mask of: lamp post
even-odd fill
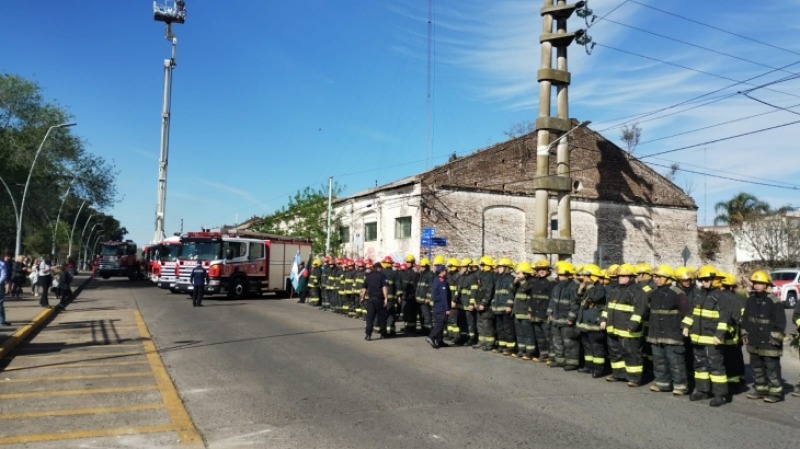
[[[55,260],[59,260],[55,254],[56,252],[56,239],[58,226],[62,209],[71,189],[71,182],[70,182],[62,200],[62,202],[59,208],[56,220],[55,219],[52,241],[51,252],[54,256]]]
[[[37,159],[46,141],[53,129],[75,126],[78,123],[63,123],[49,127],[36,152],[34,156],[28,176],[25,184],[17,218],[17,224],[15,250],[15,258],[20,256],[21,250],[21,239],[23,218],[25,202],[33,170]]]
[[[85,265],[87,262],[88,255],[88,251],[90,246],[90,244],[95,227],[96,227],[101,224],[99,223],[95,223],[97,224],[94,224],[90,231],[84,244],[84,255],[83,259],[84,263],[84,268],[85,270]],[[98,232],[102,231],[105,229],[101,227],[99,229],[98,227]]]
[[[72,238],[74,234],[74,231],[79,215],[87,201],[88,200],[84,200],[81,205],[74,219],[72,228],[70,234],[68,249],[68,258],[71,257],[72,242]],[[91,219],[91,216],[88,218]]]

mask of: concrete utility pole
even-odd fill
[[[534,232],[532,240],[532,253],[545,255],[557,254],[560,260],[568,258],[574,253],[575,244],[571,234],[571,216],[570,216],[572,181],[570,174],[569,144],[566,135],[574,129],[569,118],[568,105],[568,88],[571,76],[567,68],[567,48],[577,36],[583,35],[583,30],[572,33],[566,32],[567,20],[576,9],[584,7],[584,0],[569,5],[563,0],[544,0],[544,5],[541,9],[543,28],[540,36],[541,50],[541,66],[537,73],[539,84],[539,112],[536,120],[537,136],[537,148],[536,175],[534,179],[535,198],[534,221]],[[549,237],[549,198],[551,193],[558,196],[558,238]],[[551,147],[557,143],[557,166],[555,175],[551,175],[549,171]],[[551,116],[551,93],[554,86],[556,90],[556,117]],[[556,68],[553,67],[553,51],[554,47],[556,51]],[[551,133],[562,134],[551,142]]]

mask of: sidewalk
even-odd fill
[[[55,307],[59,302],[53,293],[48,294],[51,307],[44,309],[39,304],[39,297],[31,294],[30,286],[26,286],[20,299],[11,299],[7,294],[4,301],[6,318],[12,325],[0,327],[0,359],[9,355],[18,344],[24,341],[32,334],[52,319],[58,311]],[[73,286],[73,295],[77,298],[84,287],[91,279],[91,273],[87,272],[74,277]]]

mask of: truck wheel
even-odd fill
[[[106,280],[110,278],[110,275],[106,274],[104,274],[100,276],[102,277],[101,278]]]
[[[248,295],[247,286],[243,278],[237,278],[232,280],[230,285],[228,289],[228,297],[239,300],[244,298]]]
[[[797,293],[795,292],[789,292],[786,299],[785,304],[785,308],[789,308],[792,309],[796,306],[797,300]]]

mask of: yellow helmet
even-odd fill
[[[644,274],[648,275],[652,274],[652,267],[647,263],[641,262],[636,264],[635,269],[636,274]]]
[[[578,275],[583,275],[583,269],[584,265],[575,265],[573,266],[575,271],[574,273]]]
[[[485,255],[480,258],[480,265],[489,266],[489,267],[494,266],[494,262],[491,256]]]
[[[684,266],[680,266],[675,269],[674,273],[677,280],[694,280],[694,270],[691,269],[691,267]]]
[[[426,257],[424,257],[420,260],[419,265],[422,266],[427,266],[429,267],[431,265],[430,260]]]
[[[632,265],[625,263],[624,263],[620,265],[619,266],[615,272],[617,276],[634,276],[636,273],[636,271]]]
[[[722,285],[726,286],[731,287],[735,286],[737,283],[737,279],[735,275],[731,273],[726,272],[722,275],[724,276],[722,280]]]
[[[445,259],[443,255],[436,255],[434,258],[433,264],[436,265],[445,265]]]
[[[412,263],[416,260],[414,255],[410,253],[408,253],[405,257],[404,261],[408,263]]]
[[[516,265],[516,271],[531,275],[533,274],[533,269],[530,264],[526,261],[523,261]]]
[[[570,275],[575,274],[575,268],[570,262],[563,260],[556,262],[556,271],[557,275],[566,275],[566,276]]]
[[[771,285],[772,281],[770,275],[766,271],[762,270],[757,270],[750,276],[750,281],[754,283],[761,283]]]
[[[510,268],[513,268],[513,264],[511,260],[510,259],[506,257],[501,257],[497,263],[497,266],[502,266]]]
[[[600,277],[601,277],[605,280],[610,280],[610,276],[608,274],[606,269],[601,269],[600,272]]]
[[[675,276],[675,272],[671,266],[665,264],[663,265],[658,266],[654,274],[658,276],[665,277],[665,278],[674,279],[676,275]]]
[[[608,267],[606,271],[608,276],[611,277],[616,277],[619,266],[618,264],[613,264]]]
[[[602,276],[601,269],[597,265],[593,264],[585,264],[581,269],[580,274],[585,276],[589,276],[592,281],[595,282]]]
[[[704,265],[698,270],[697,275],[697,279],[712,279],[716,278],[721,277],[721,271],[713,266],[709,265]]]
[[[459,267],[467,267],[472,264],[472,259],[468,257],[466,257],[461,259]]]
[[[551,268],[549,261],[546,259],[539,259],[534,263],[533,267],[537,270],[542,270],[542,269],[546,270],[550,270]]]
[[[447,262],[447,266],[450,267],[458,267],[459,265],[458,259],[450,257],[452,258],[448,258]]]
[[[312,263],[312,266],[319,266],[321,265],[321,261],[318,259],[314,259]]]
[[[479,265],[479,258],[472,258],[470,263],[469,264],[470,267],[478,267]]]

